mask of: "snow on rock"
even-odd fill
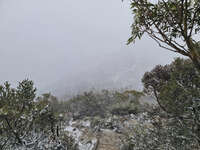
[[[69,133],[69,135],[73,137],[74,138],[76,143],[78,144],[79,150],[94,150],[96,146],[97,140],[98,139],[94,136],[91,136],[89,133],[88,127],[89,129],[90,125],[90,121],[89,120],[85,121],[76,121],[70,120],[69,125],[70,126],[66,126],[65,131]],[[81,129],[76,127],[77,126],[81,127],[80,126],[81,124],[82,128]]]
[[[69,134],[71,136],[75,139],[76,142],[78,142],[80,137],[82,134],[82,132],[78,129],[74,127],[68,126],[65,128],[65,132],[66,130]]]
[[[151,127],[151,122],[148,120],[147,113],[141,113],[136,115],[132,114],[124,116],[119,116],[111,115],[104,118],[98,118],[97,122],[96,119],[92,117],[89,117],[82,119],[75,120],[71,119],[68,124],[69,125],[65,127],[65,131],[69,133],[69,135],[73,137],[78,146],[79,150],[120,150],[120,148],[123,144],[124,140],[126,140],[125,136],[133,131],[133,128],[139,124],[148,125],[146,126]]]
[[[91,126],[91,122],[88,120],[84,121],[81,122],[83,127],[90,127]]]
[[[86,143],[82,143],[80,142],[78,143],[79,147],[80,150],[94,150],[96,147],[97,139],[94,139]]]

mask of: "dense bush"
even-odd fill
[[[177,115],[181,115],[193,104],[193,100],[199,98],[200,96],[200,78],[199,74],[194,67],[193,63],[189,60],[187,60],[178,58],[169,65],[162,66],[160,65],[156,66],[153,70],[144,74],[142,81],[144,85],[144,91],[149,94],[153,95],[156,99],[161,108],[169,113],[175,114]]]
[[[135,114],[139,112],[140,103],[139,100],[142,95],[143,97],[143,93],[132,90],[133,91],[126,91],[121,93],[119,92],[115,92],[113,96],[115,99],[115,100],[109,108],[111,114],[118,115],[122,115]]]
[[[121,92],[104,90],[100,92],[86,92],[82,94],[76,96],[69,100],[66,104],[69,110],[69,112],[73,113],[74,118],[80,118],[88,116],[97,116],[104,117],[108,114],[125,115],[133,113],[137,113],[139,105],[140,105],[139,100],[142,95],[144,95],[140,92],[134,91],[129,91]]]
[[[118,102],[118,103],[112,105],[110,109],[111,109],[111,114],[116,115],[121,115],[136,114],[138,111],[138,105],[136,105],[127,100],[127,101],[122,102]]]
[[[70,146],[66,146],[67,141],[62,137],[66,135],[61,131],[60,123],[61,125],[61,116],[60,118],[56,115],[51,103],[48,96],[44,94],[42,98],[35,99],[36,93],[36,89],[34,86],[33,82],[28,80],[23,80],[25,81],[20,82],[17,88],[11,88],[10,84],[7,81],[4,85],[0,86],[0,149],[7,149],[5,150],[14,149],[50,149],[54,150],[59,149],[69,149]]]
[[[188,130],[185,130],[176,123],[176,119],[174,118],[168,118],[165,113],[165,116],[162,111],[156,107],[155,106],[147,115],[143,115],[139,118],[142,120],[138,122],[140,123],[134,125],[131,132],[129,132],[122,148],[122,150],[197,150],[200,148],[197,140],[193,139],[195,138],[189,134],[188,135]]]
[[[149,149],[170,149],[182,150],[199,149],[200,143],[200,90],[200,77],[193,64],[190,60],[177,58],[171,64],[163,66],[159,65],[157,66],[151,71],[144,74],[142,81],[144,85],[144,89],[145,93],[152,95],[156,98],[160,109],[156,108],[154,112],[151,112],[149,118],[153,124],[153,128],[147,128],[143,126],[139,126],[140,129],[134,130],[134,136],[129,140],[129,144],[125,148],[129,150],[134,150],[138,149],[142,150]]]

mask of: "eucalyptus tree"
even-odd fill
[[[165,49],[181,54],[190,58],[193,62],[198,70],[200,70],[200,42],[197,38],[200,31],[200,0],[131,0],[131,8],[134,15],[134,20],[132,26],[132,32],[131,36],[128,41],[128,44],[135,42],[135,39],[140,39],[144,33],[146,34],[155,41],[156,41],[159,46]]]

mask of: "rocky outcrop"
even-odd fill
[[[65,132],[66,132],[75,139],[76,144],[77,143],[80,150],[121,150],[122,145],[126,135],[130,133],[132,131],[132,127],[140,123],[140,120],[144,122],[143,118],[144,119],[146,114],[144,112],[143,114],[137,115],[138,116],[131,114],[132,115],[122,116],[110,116],[106,118],[100,118],[96,117],[92,118],[88,118],[76,120],[71,119],[68,124],[65,128]],[[151,124],[150,122],[146,121],[146,124]]]

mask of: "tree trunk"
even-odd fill
[[[192,61],[196,68],[199,73],[200,73],[200,60],[197,58],[192,58]]]

